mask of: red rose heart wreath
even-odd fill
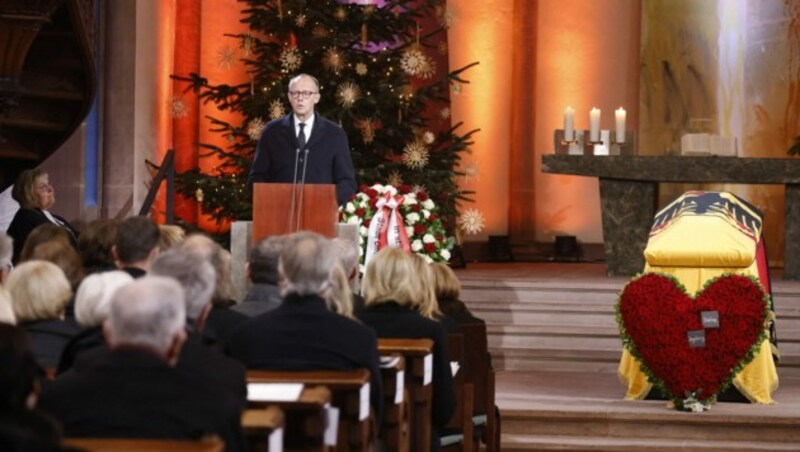
[[[709,281],[694,298],[687,295],[684,288],[674,277],[656,273],[646,273],[632,280],[621,291],[617,305],[617,319],[623,344],[642,364],[642,370],[654,384],[672,399],[678,409],[685,409],[682,401],[695,399],[704,404],[729,386],[734,376],[752,359],[766,336],[764,325],[768,307],[768,297],[758,282],[747,276],[727,274]],[[704,328],[701,316],[702,311],[716,311],[718,315],[718,327]],[[705,337],[703,346],[690,346],[689,330]]]

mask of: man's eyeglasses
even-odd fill
[[[307,99],[313,95],[318,93],[319,92],[309,91],[289,91],[288,93],[291,98],[298,98]]]

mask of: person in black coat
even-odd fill
[[[438,430],[445,427],[452,417],[456,407],[456,395],[453,387],[451,366],[447,354],[446,332],[442,324],[432,317],[425,317],[420,311],[437,312],[436,306],[424,306],[431,300],[426,300],[426,283],[421,283],[415,265],[413,256],[398,248],[384,248],[373,257],[368,264],[362,284],[362,291],[365,301],[365,308],[356,314],[359,319],[367,325],[374,328],[380,338],[432,339],[433,343],[433,361],[432,450],[438,450],[439,446]]]
[[[36,363],[29,338],[24,329],[10,324],[0,323],[0,451],[39,451],[60,450],[61,429],[54,419],[35,408],[39,393],[38,380],[43,377],[43,373]]]
[[[303,182],[310,184],[335,184],[338,205],[344,205],[356,191],[357,187],[347,136],[344,130],[337,124],[314,112],[315,106],[320,101],[319,82],[315,77],[307,74],[300,74],[290,79],[287,96],[293,111],[287,116],[270,121],[265,127],[257,144],[255,157],[247,183],[247,187],[252,190],[252,184],[256,182],[298,183]]]
[[[39,225],[48,223],[53,224],[63,229],[69,234],[70,242],[73,246],[77,247],[77,231],[63,218],[48,211],[55,203],[55,197],[53,188],[50,184],[48,174],[39,168],[24,171],[18,176],[12,191],[12,198],[18,202],[20,206],[8,228],[7,234],[13,238],[14,243],[13,262],[17,263],[26,240],[31,231]]]
[[[371,377],[371,404],[379,420],[382,410],[382,386],[376,335],[373,330],[352,319],[332,312],[326,304],[325,297],[332,284],[337,258],[329,241],[317,234],[308,232],[299,232],[286,237],[280,260],[282,290],[285,294],[282,304],[273,310],[255,317],[243,325],[233,336],[228,344],[228,352],[251,369],[299,371],[304,370],[352,370],[362,368],[369,370]]]
[[[205,434],[217,434],[224,440],[228,451],[242,450],[244,446],[240,424],[241,402],[215,381],[200,374],[188,375],[177,370],[175,366],[186,337],[184,292],[178,283],[169,278],[146,276],[117,290],[112,299],[109,317],[104,327],[109,347],[90,361],[78,360],[75,367],[44,388],[40,407],[61,421],[66,437],[101,437],[198,439]]]

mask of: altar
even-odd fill
[[[599,182],[606,263],[608,276],[631,276],[642,271],[645,263],[643,254],[657,207],[659,182],[689,183],[781,184],[785,185],[784,268],[784,279],[800,279],[800,159],[784,158],[751,158],[664,156],[633,156],[627,155],[605,156],[548,154],[542,156],[542,171],[546,173],[598,177]]]

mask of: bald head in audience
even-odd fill
[[[176,281],[170,278],[154,276],[148,276],[135,281],[118,289],[112,298],[109,316],[104,325],[104,332],[110,348],[133,347],[146,350],[160,357],[172,365],[176,363],[180,349],[186,338],[184,326],[186,314],[184,303],[184,291]]]
[[[206,318],[211,307],[211,301],[214,290],[215,272],[211,264],[206,260],[200,257],[195,253],[179,248],[173,248],[159,255],[151,267],[149,274],[155,276],[170,277],[178,281],[183,288],[185,296],[186,316],[198,329],[202,329]]]

